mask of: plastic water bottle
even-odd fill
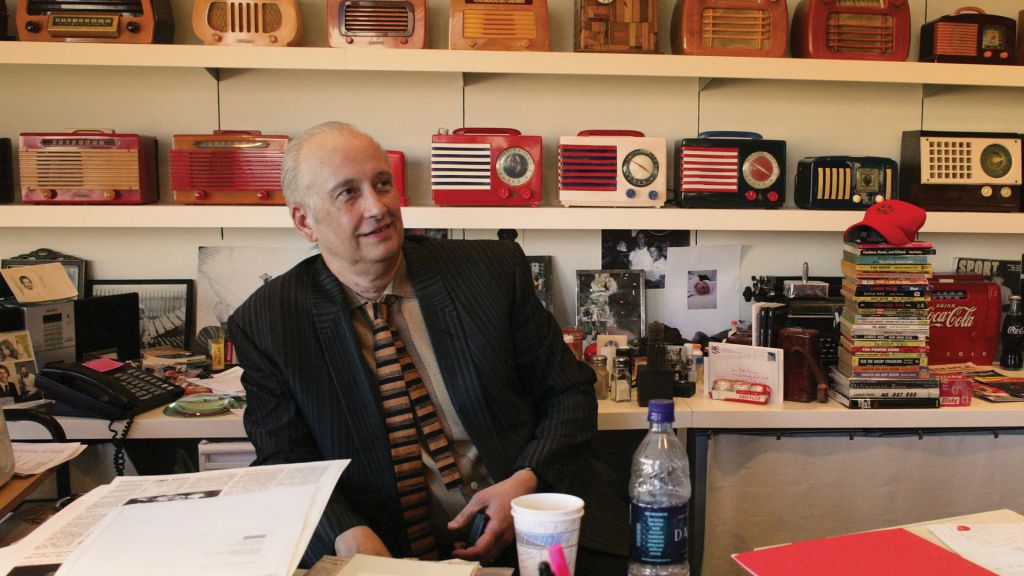
[[[630,520],[631,528],[630,562],[628,568],[628,576],[689,576],[690,572],[687,557],[687,534],[688,504],[691,493],[688,465],[685,449],[679,441],[672,426],[674,419],[674,404],[673,400],[653,399],[648,404],[649,431],[634,454],[629,492],[631,500]]]

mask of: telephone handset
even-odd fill
[[[36,378],[36,384],[45,397],[57,401],[53,412],[58,415],[80,416],[113,420],[127,418],[174,401],[184,393],[183,389],[143,370],[124,364],[102,372],[80,364],[64,363],[54,363],[42,368]]]

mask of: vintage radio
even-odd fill
[[[421,49],[427,46],[427,0],[327,0],[328,41],[331,47],[357,46],[362,47],[409,48]]]
[[[297,42],[302,32],[301,14],[296,0],[194,0],[192,16],[192,26],[197,36],[207,45],[291,46]]]
[[[794,57],[828,59],[842,59],[900,61],[906,60],[909,54],[911,31],[911,16],[908,0],[802,0],[794,12],[791,34],[791,52]]]
[[[11,143],[10,138],[0,138],[0,203],[9,203],[13,201],[13,161]]]
[[[1022,158],[1022,144],[1018,134],[1002,133],[977,133],[918,131],[903,132],[900,167],[899,199],[936,211],[1016,212],[1021,210]]]
[[[16,12],[16,26],[19,39],[24,41],[89,42],[142,44],[161,43],[172,43],[174,34],[174,21],[169,0],[18,0]]]
[[[559,201],[565,206],[663,206],[666,200],[667,179],[665,171],[666,163],[666,139],[658,137],[646,137],[643,132],[624,130],[590,130],[581,132],[575,137],[561,137],[558,151]]]
[[[549,51],[549,20],[547,0],[452,0],[450,10],[449,49],[472,49],[518,51]]]
[[[675,54],[738,56],[784,57],[788,42],[788,9],[786,0],[678,0],[673,13],[671,28],[672,49]]]
[[[157,140],[153,137],[94,130],[78,130],[67,133],[21,133],[19,149],[20,184],[23,203],[46,204],[140,204],[156,202],[159,196],[157,181]]]
[[[173,135],[170,157],[170,183],[176,204],[258,204],[281,205],[285,203],[281,186],[281,163],[289,140],[288,136],[265,136],[259,131],[242,131],[216,130],[213,134],[189,135]]]
[[[386,151],[392,174],[392,184],[399,197],[401,206],[408,206],[408,200],[406,190],[406,177],[405,156],[403,152],[392,150],[386,150]]]
[[[658,0],[575,0],[576,15],[575,24],[575,40],[574,47],[577,52],[658,53]]]
[[[431,154],[431,183],[433,202],[440,206],[452,205],[505,206],[535,206],[542,201],[542,138],[538,136],[523,136],[518,130],[503,128],[460,128],[449,134],[437,134],[432,137]]]
[[[693,138],[680,139],[676,150],[678,185],[677,204],[682,207],[715,208],[776,208],[784,205],[786,194],[786,142],[778,140],[763,140],[760,134],[749,132],[704,132]]]
[[[951,275],[937,275],[930,280],[932,290],[928,313],[930,327],[928,360],[930,365],[970,362],[980,365],[989,365],[993,363],[999,339],[1000,329],[1001,299],[999,286],[992,282],[982,281]]]
[[[822,156],[802,159],[798,165],[794,195],[797,207],[806,209],[851,210],[864,209],[876,203],[898,197],[898,165],[893,159],[881,157],[843,156]]]
[[[986,14],[978,7],[962,7],[950,15],[943,16],[936,20],[923,25],[921,31],[919,60],[925,62],[993,64],[1016,64],[1015,50],[1016,24],[1012,18]],[[970,11],[976,13],[963,13]]]

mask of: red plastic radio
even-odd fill
[[[21,41],[82,42],[143,44],[160,43],[172,43],[175,29],[170,0],[17,0],[16,23],[18,36]]]
[[[974,7],[963,7],[956,10],[953,15],[947,15],[923,25],[921,31],[919,61],[930,62],[992,64],[1012,65],[1016,63],[1015,47],[1016,23],[1012,18],[986,14],[982,9]]]
[[[621,207],[644,206],[662,207],[666,200],[666,139],[658,137],[646,137],[643,132],[627,130],[590,130],[581,132],[575,137],[561,137],[558,151],[559,201],[565,206],[616,206]]]
[[[281,205],[285,204],[281,186],[281,164],[289,138],[285,136],[264,136],[258,131],[217,131],[212,134],[194,135],[174,135],[170,161],[170,182],[176,204],[258,204]]]
[[[518,130],[503,128],[460,128],[449,134],[437,134],[432,137],[431,156],[431,184],[433,200],[436,205],[491,206],[536,206],[542,201],[542,138],[538,136],[523,136]]]
[[[549,36],[549,18],[547,0],[451,0],[449,27],[449,48],[516,51],[548,51],[550,43]]]
[[[1021,211],[1022,162],[1022,142],[1019,135],[1010,133],[976,133],[921,131],[903,132],[901,159],[899,198],[933,211],[1015,212]]]
[[[951,275],[937,275],[931,279],[932,292],[928,315],[930,326],[928,365],[967,362],[972,362],[979,365],[990,365],[995,359],[995,354],[999,339],[1001,306],[1000,291],[997,284],[974,277]]]
[[[677,54],[738,56],[783,57],[787,49],[789,15],[786,0],[679,0],[674,9],[671,27],[672,51]]]
[[[676,152],[678,172],[677,205],[688,208],[779,208],[786,202],[786,141],[765,139],[758,133],[748,132],[710,131],[699,134],[697,138],[684,138],[679,141]]]
[[[386,151],[392,174],[392,183],[395,190],[399,196],[401,206],[408,206],[408,202],[406,190],[405,161],[405,156],[403,152],[392,150],[386,150]]]
[[[362,47],[410,48],[418,49],[425,48],[427,44],[427,0],[328,0],[327,7],[328,39],[331,47],[357,46]]]
[[[140,204],[156,202],[159,196],[157,181],[157,138],[132,134],[117,134],[112,131],[78,130],[68,133],[21,133],[19,151],[20,183],[23,202],[45,204]]]
[[[0,203],[8,203],[13,201],[13,168],[11,142],[9,138],[0,138]]]
[[[802,0],[797,7],[793,17],[791,50],[794,57],[826,59],[844,59],[898,61],[905,61],[909,54],[911,31],[911,15],[908,0]]]
[[[296,44],[302,33],[302,19],[297,0],[194,0],[192,16],[193,31],[207,45],[291,46]]]

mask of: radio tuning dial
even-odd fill
[[[628,153],[625,157],[622,164],[622,173],[627,182],[632,186],[641,187],[645,187],[651,184],[657,179],[660,169],[659,163],[654,153],[645,149],[635,149]]]
[[[1006,147],[1000,144],[993,143],[985,147],[982,151],[980,157],[980,161],[981,167],[985,174],[993,178],[1001,178],[1007,175],[1011,170],[1013,163],[1012,155]]]
[[[495,170],[500,180],[508,186],[521,186],[527,184],[531,179],[536,169],[534,159],[524,148],[512,146],[501,151],[495,161]]]
[[[754,188],[759,190],[763,190],[770,187],[778,180],[780,173],[780,169],[779,164],[775,157],[768,152],[764,151],[755,151],[748,156],[744,161],[742,167],[742,173],[747,183]]]

